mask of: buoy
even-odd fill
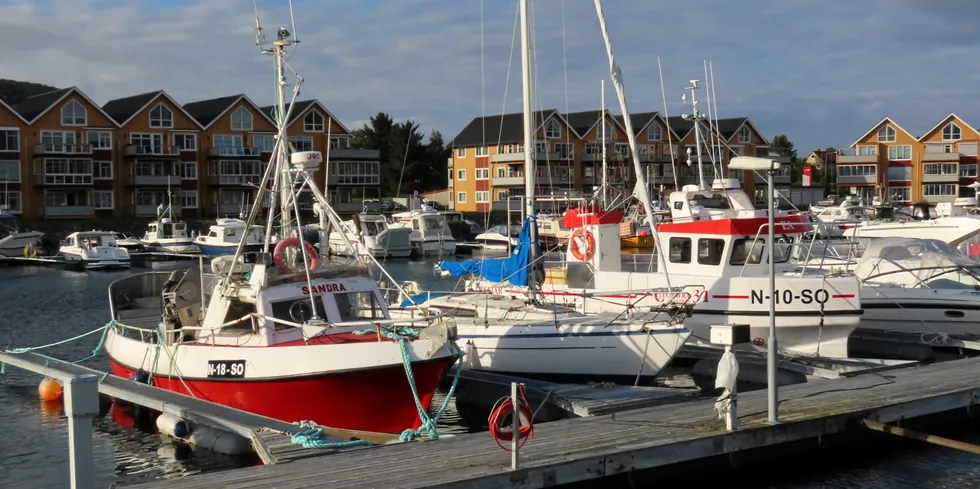
[[[46,378],[38,386],[40,397],[45,401],[55,401],[61,399],[63,391],[62,385],[54,379]]]
[[[190,428],[187,422],[175,416],[164,413],[158,416],[156,420],[156,425],[160,433],[169,435],[176,438],[184,438],[190,434]]]
[[[141,368],[137,371],[131,376],[131,380],[136,382],[145,384],[149,383],[149,377],[148,373]]]
[[[645,230],[641,230],[639,234],[640,237],[646,237],[648,236],[648,232]]]

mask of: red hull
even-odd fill
[[[399,433],[408,428],[419,429],[420,421],[413,396],[403,367],[399,365],[380,369],[345,372],[298,378],[265,381],[235,380],[214,381],[208,380],[153,377],[154,386],[188,395],[185,382],[195,397],[288,422],[311,420],[321,425],[337,428],[389,433]],[[423,407],[427,409],[442,376],[456,359],[450,357],[426,362],[416,362],[413,366],[413,374]],[[112,374],[130,379],[136,370],[120,364],[110,357]]]

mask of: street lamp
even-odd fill
[[[774,174],[780,167],[780,163],[774,160],[766,158],[743,156],[738,156],[731,159],[728,168],[737,170],[765,171],[767,175],[768,193],[768,204],[767,208],[768,220],[769,301],[769,333],[767,357],[768,415],[770,423],[778,423],[778,388],[776,380],[777,366],[777,343],[775,323],[775,270],[774,251],[775,247],[774,218]]]

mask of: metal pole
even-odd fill
[[[606,133],[605,106],[604,101],[604,80],[601,80],[601,122],[602,158],[602,177],[601,181],[602,195],[602,200],[603,210],[608,207],[606,178],[607,176],[607,150],[608,136]]]
[[[729,408],[726,417],[726,429],[729,431],[735,431],[738,427],[737,402],[737,379],[730,392],[730,399]],[[734,353],[731,345],[726,345],[725,348],[726,353],[731,353],[734,357]]]
[[[64,386],[65,411],[68,419],[70,476],[72,489],[85,489],[94,488],[92,420],[99,412],[98,376],[87,374],[71,378]]]
[[[535,194],[536,152],[534,137],[534,131],[535,123],[533,115],[534,106],[531,90],[531,60],[530,43],[529,0],[520,0],[519,8],[521,29],[522,63],[523,134],[524,148],[525,186],[525,218],[533,218],[535,214]],[[535,292],[541,286],[535,282],[535,273],[530,273],[528,283],[529,297],[532,301],[536,300]],[[530,240],[534,245],[538,243],[537,227],[535,222],[530,229]],[[537,246],[531,246],[529,263],[536,263],[538,257]],[[546,154],[550,148],[545,147]]]
[[[511,469],[515,471],[518,467],[519,459],[519,451],[520,445],[519,441],[520,435],[520,403],[518,395],[518,382],[511,382],[511,400],[513,408],[512,418],[513,420],[513,428],[512,446]]]
[[[777,357],[777,343],[775,321],[775,303],[777,299],[775,287],[775,274],[774,209],[774,191],[773,184],[775,171],[771,167],[768,171],[768,224],[769,244],[768,249],[769,271],[769,330],[767,371],[768,395],[768,416],[769,422],[775,424],[779,422],[778,417]]]

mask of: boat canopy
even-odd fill
[[[495,283],[508,282],[515,286],[528,286],[528,281],[532,246],[537,247],[535,256],[541,256],[539,244],[531,242],[531,230],[536,224],[532,218],[526,218],[522,225],[519,236],[519,243],[515,248],[513,254],[505,258],[477,259],[461,261],[443,261],[438,264],[440,270],[457,277],[469,274],[478,275],[484,279]]]

